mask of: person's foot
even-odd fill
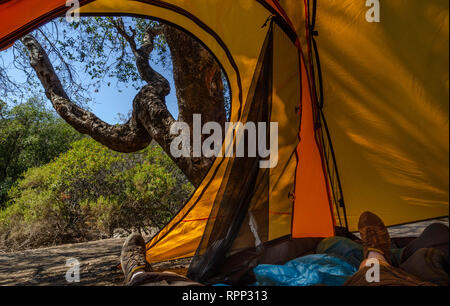
[[[369,252],[376,252],[382,254],[388,263],[391,264],[390,255],[390,239],[389,234],[386,227],[383,222],[379,217],[372,213],[367,211],[361,214],[358,225],[359,230],[364,249],[364,258],[367,258]]]
[[[126,240],[122,248],[121,257],[121,264],[122,270],[125,276],[125,284],[127,284],[131,279],[133,275],[137,272],[150,272],[152,271],[151,267],[146,260],[146,245],[144,239],[141,235],[137,233],[132,233]]]

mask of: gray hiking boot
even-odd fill
[[[134,273],[139,272],[150,272],[153,270],[146,260],[146,245],[144,239],[141,235],[137,233],[132,233],[126,240],[122,248],[121,257],[121,265],[125,278],[124,284],[127,284],[131,279]]]

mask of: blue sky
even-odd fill
[[[120,90],[113,85],[110,87],[103,85],[99,88],[98,92],[91,91],[91,96],[94,102],[89,104],[91,111],[101,119],[108,123],[112,124],[119,123],[119,118],[116,114],[120,113],[126,115],[128,114],[132,107],[132,102],[138,91],[134,89],[131,85],[127,87],[120,85]],[[172,115],[176,118],[178,117],[178,108],[172,71],[157,64],[152,64],[154,69],[164,76],[169,81],[171,88],[171,92],[166,98],[166,103],[168,108]],[[25,82],[25,76],[20,70],[10,67],[8,74],[11,79],[20,83]],[[13,60],[12,48],[9,49],[0,53],[0,59],[8,66]],[[80,69],[76,69],[81,79],[85,77],[89,79],[89,76],[83,74]],[[107,84],[110,80],[112,84],[116,84],[116,80],[105,78],[104,84]],[[52,108],[51,102],[47,101],[48,108]]]
[[[118,89],[113,86],[109,87],[103,86],[100,88],[98,93],[91,93],[94,101],[90,106],[93,112],[101,119],[111,124],[118,123],[117,118],[117,113],[127,114],[132,107],[132,102],[138,91],[131,86],[126,89],[123,85],[119,88],[123,91],[119,93]],[[178,117],[178,108],[172,71],[164,68],[158,65],[153,64],[153,68],[165,77],[170,82],[171,90],[170,94],[166,98],[166,103],[168,108],[172,115],[176,118]],[[110,83],[114,84],[115,80]],[[105,82],[108,82],[107,78]]]

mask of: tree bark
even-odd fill
[[[212,55],[198,42],[189,35],[173,27],[165,25],[162,29],[171,52],[171,57],[173,65],[173,72],[179,111],[179,120],[187,123],[192,127],[192,122],[193,114],[202,114],[202,122],[214,121],[224,125],[226,120],[225,103],[223,91],[222,74],[221,68]]]
[[[81,133],[88,134],[97,141],[116,151],[128,153],[140,150],[148,146],[151,142],[151,138],[148,134],[145,129],[136,119],[135,113],[128,122],[122,125],[110,125],[100,119],[92,113],[83,109],[71,101],[65,91],[49,59],[47,54],[39,42],[31,35],[27,35],[20,39],[29,52],[31,66],[35,71],[45,90],[46,95],[59,115],[68,123]]]
[[[120,17],[112,22],[120,35],[126,39],[136,59],[136,66],[140,76],[147,84],[139,92],[133,100],[132,117],[123,125],[110,125],[100,119],[92,113],[80,107],[71,101],[64,89],[50,61],[46,52],[37,40],[31,35],[24,36],[21,40],[28,51],[31,65],[35,71],[45,90],[46,95],[59,115],[79,132],[90,135],[94,139],[113,150],[121,152],[135,152],[147,147],[153,138],[158,143],[184,173],[194,186],[198,186],[213,162],[213,158],[201,157],[197,158],[173,157],[170,152],[170,144],[177,135],[171,135],[169,131],[172,124],[176,121],[167,109],[165,98],[170,93],[170,86],[168,81],[150,66],[150,55],[153,49],[153,41],[157,35],[164,35],[170,48],[173,67],[174,78],[179,109],[179,120],[188,123],[192,131],[192,114],[202,114],[202,122],[215,121],[224,126],[226,119],[221,69],[219,65],[212,56],[203,46],[188,35],[173,27],[166,25],[147,29],[142,45],[138,48],[135,38],[135,32],[131,28],[132,34],[128,34]]]

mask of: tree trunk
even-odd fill
[[[173,157],[170,152],[170,144],[177,135],[171,135],[169,131],[172,124],[176,121],[167,109],[165,98],[170,92],[170,83],[150,66],[150,55],[153,49],[153,41],[157,35],[164,35],[171,52],[173,71],[179,110],[179,121],[185,122],[190,126],[192,135],[192,123],[193,114],[202,114],[202,122],[215,121],[224,126],[226,120],[225,103],[223,88],[221,68],[212,55],[198,42],[189,35],[173,27],[166,25],[148,29],[142,46],[138,47],[135,41],[135,31],[132,35],[128,34],[120,17],[112,21],[117,30],[128,42],[136,59],[136,66],[140,76],[147,84],[139,92],[133,100],[132,116],[129,121],[122,125],[109,125],[90,112],[83,109],[72,102],[66,93],[45,51],[38,41],[32,35],[27,35],[21,39],[29,54],[31,65],[34,69],[44,88],[47,96],[60,116],[78,131],[89,135],[99,142],[116,151],[123,152],[134,152],[142,149],[149,145],[152,139],[156,141],[180,168],[194,186],[198,186],[212,164],[213,158],[201,157],[197,158]]]

